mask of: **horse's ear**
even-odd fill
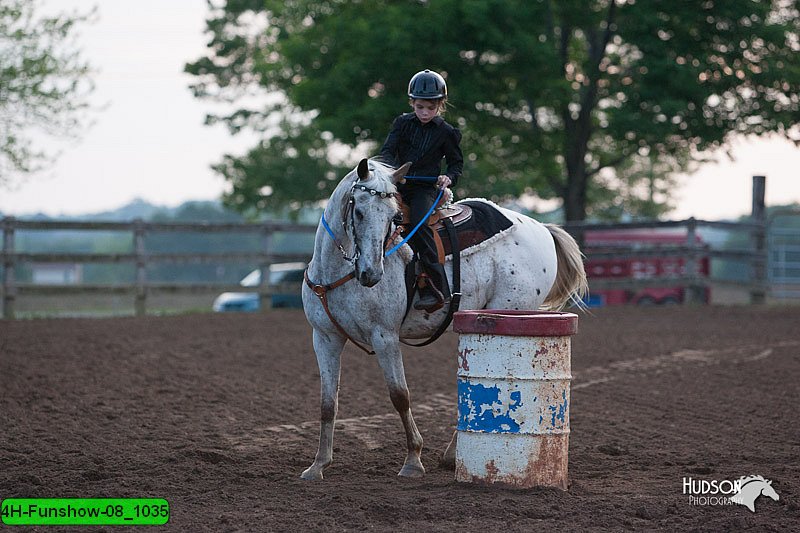
[[[409,170],[412,164],[411,162],[407,162],[394,172],[392,177],[395,184],[400,184],[405,183],[405,176]]]
[[[368,160],[365,158],[360,161],[357,168],[357,173],[360,180],[366,180],[369,176]]]

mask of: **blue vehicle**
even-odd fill
[[[301,290],[299,285],[303,280],[303,274],[307,264],[300,262],[270,265],[270,285],[297,284],[297,290],[290,293],[278,293],[271,296],[271,308],[302,308]],[[260,310],[259,294],[255,292],[227,292],[219,295],[213,302],[212,309],[216,312],[254,312]],[[240,285],[244,287],[258,287],[261,282],[261,274],[260,269],[255,269],[241,280]]]

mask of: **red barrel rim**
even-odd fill
[[[483,309],[459,311],[454,314],[454,331],[458,333],[521,336],[562,336],[573,335],[577,333],[578,317],[575,313],[532,310]]]

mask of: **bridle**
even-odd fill
[[[343,228],[346,234],[348,220],[352,228],[353,252],[348,256],[342,243],[338,240],[325,219],[324,212],[321,222],[341,253],[344,260],[354,265],[360,255],[354,217],[355,190],[360,190],[374,196],[379,196],[383,199],[397,197],[398,193],[389,193],[373,189],[359,183],[357,178],[350,190],[350,197],[343,207],[341,219]],[[308,277],[308,269],[304,273],[305,282],[319,299],[329,319],[342,335],[362,350],[371,355],[376,354],[355,341],[334,318],[329,308],[326,293],[356,278],[356,273],[355,269],[351,272],[333,283],[324,285],[312,283]],[[391,246],[404,229],[399,223],[395,224],[395,230],[391,233],[391,224],[387,229],[387,236],[384,241],[384,257],[390,256],[404,245],[428,219],[436,207],[445,190],[441,190],[426,214],[417,224],[399,243]],[[440,336],[449,325],[453,312],[458,309],[460,294],[452,299],[448,316],[431,338],[423,343],[413,346],[423,346],[432,342]],[[437,178],[416,176],[415,179],[431,181]],[[458,267],[454,259],[454,273]],[[405,179],[412,179],[407,175]]]
[[[398,197],[398,193],[380,191],[365,186],[358,183],[354,183],[350,190],[350,195],[348,200],[345,205],[342,220],[342,226],[347,234],[347,221],[349,221],[353,244],[353,253],[350,258],[343,251],[343,247],[339,247],[344,259],[354,264],[356,260],[360,257],[360,248],[358,242],[358,236],[355,230],[355,191],[358,190],[369,193],[372,196],[377,196],[383,199],[389,199]],[[394,239],[390,238],[391,224],[387,228],[386,236],[384,240],[384,250],[387,251],[386,242]],[[400,232],[396,230],[398,235]]]
[[[321,221],[324,227],[336,245],[345,261],[354,265],[360,255],[354,217],[355,191],[360,190],[374,196],[378,196],[382,199],[395,198],[398,193],[385,192],[370,188],[357,182],[350,188],[349,197],[343,208],[342,217],[342,227],[346,234],[348,233],[348,221],[352,232],[353,251],[348,255],[341,241],[337,238],[327,222],[323,213]],[[315,284],[308,278],[308,268],[304,273],[305,282],[320,301],[328,317],[341,334],[362,350],[371,355],[375,353],[354,340],[334,318],[328,306],[327,293],[355,278],[356,274],[355,268],[350,273],[330,284]],[[387,230],[387,235],[384,241],[384,251],[387,256],[398,248],[389,249],[403,230],[398,223],[392,233],[390,224]]]
[[[360,257],[360,249],[358,245],[358,239],[355,232],[354,207],[355,199],[354,194],[356,189],[366,192],[373,196],[378,196],[382,199],[393,198],[399,195],[395,192],[388,192],[380,191],[355,183],[350,189],[349,199],[345,203],[342,211],[341,222],[343,230],[348,234],[348,221],[352,230],[353,250],[349,256],[342,243],[338,238],[330,227],[323,212],[321,220],[323,226],[332,239],[339,250],[344,260],[352,264]],[[389,232],[387,229],[387,240],[394,240],[388,237]]]

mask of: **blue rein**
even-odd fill
[[[437,197],[430,208],[426,214],[407,236],[399,243],[391,249],[385,253],[385,257],[389,256],[393,253],[409,240],[417,231],[421,226],[422,224],[426,222],[434,210],[439,201],[443,195],[444,189],[440,189]]]
[[[331,237],[335,242],[338,242],[332,230],[329,226],[325,218],[324,212],[323,212],[321,220],[323,226]]]
[[[434,210],[439,201],[443,195],[444,189],[440,189],[438,195],[430,208],[426,214],[407,236],[399,243],[385,253],[385,257],[388,257],[396,251],[410,239],[415,234],[422,224],[426,222]],[[338,247],[345,258],[350,261],[345,252],[343,246],[335,236],[332,230],[326,221],[324,211],[321,220],[322,225]],[[438,177],[426,176],[406,176],[405,180],[415,180],[427,182],[434,182],[438,180]],[[352,260],[356,259],[357,255]]]

